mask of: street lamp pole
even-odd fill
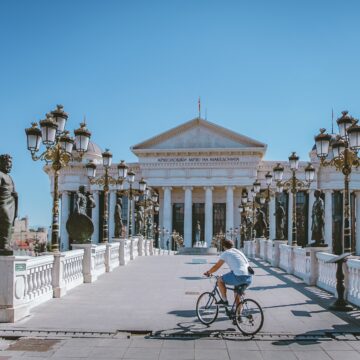
[[[292,246],[296,246],[297,244],[296,202],[296,196],[298,189],[304,188],[308,188],[310,184],[314,179],[315,174],[315,170],[313,166],[309,163],[305,169],[305,181],[300,180],[296,177],[296,173],[298,169],[299,165],[299,158],[294,151],[289,157],[290,168],[292,175],[290,179],[283,181],[284,167],[279,163],[273,168],[274,177],[277,182],[277,189],[282,191],[284,187],[288,188],[292,195]]]
[[[317,155],[320,160],[320,165],[325,167],[328,166],[334,166],[337,170],[342,172],[344,176],[344,192],[343,196],[344,202],[344,208],[343,213],[344,219],[343,242],[341,239],[335,248],[337,255],[343,254],[337,260],[337,267],[336,276],[337,282],[336,286],[338,297],[336,301],[331,305],[331,309],[339,311],[349,311],[353,308],[346,302],[344,294],[345,292],[343,264],[347,256],[351,254],[354,250],[352,246],[350,223],[350,195],[349,188],[350,176],[353,167],[358,168],[360,165],[358,154],[360,147],[360,127],[357,120],[350,116],[347,111],[343,111],[341,117],[336,120],[339,128],[339,132],[334,141],[331,135],[325,133],[326,129],[320,129],[320,133],[315,138]],[[332,160],[325,160],[329,154],[330,145],[332,149]]]
[[[84,154],[87,150],[91,134],[86,127],[86,123],[81,123],[79,128],[74,131],[75,139],[69,136],[69,132],[64,129],[68,118],[68,114],[64,112],[62,105],[57,105],[57,108],[50,113],[46,114],[46,118],[39,121],[40,129],[37,123],[32,123],[32,127],[25,129],[27,140],[27,147],[31,154],[32,160],[36,161],[41,160],[51,165],[54,177],[53,184],[53,197],[51,235],[51,251],[55,252],[59,252],[59,175],[62,168],[67,166],[70,161],[77,160],[81,160]],[[47,149],[39,155],[35,155],[40,149],[41,142]],[[74,143],[78,158],[74,158],[73,149]]]

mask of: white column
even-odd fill
[[[60,252],[69,250],[69,238],[68,233],[66,228],[66,224],[70,213],[70,203],[69,199],[70,195],[67,191],[63,191],[61,197],[61,213],[60,234]]]
[[[276,239],[276,227],[275,202],[275,196],[271,196],[270,198],[269,207],[269,239],[271,240]]]
[[[163,227],[171,233],[172,233],[172,205],[171,192],[172,188],[170,187],[164,187],[163,190],[164,190],[163,211]]]
[[[92,243],[96,243],[95,244],[99,243],[99,198],[99,190],[98,192],[97,190],[93,192],[94,202],[95,200],[95,206],[92,210],[92,219],[94,227],[94,232],[92,236]]]
[[[293,200],[293,196],[290,190],[288,193],[289,194],[288,199],[288,245],[292,245],[292,216]]]
[[[330,247],[328,248],[332,249],[332,229],[333,225],[332,216],[332,190],[325,190],[325,239],[325,243]]]
[[[234,214],[233,210],[234,206],[233,191],[233,186],[227,186],[226,189],[226,231],[230,230],[230,228],[234,229]]]
[[[315,201],[315,197],[314,194],[315,190],[311,189],[309,190],[308,207],[308,242],[309,244],[313,242],[311,238],[312,234],[312,229],[311,231],[312,223],[312,211],[313,205]]]
[[[184,243],[185,247],[192,247],[192,187],[184,187],[185,192],[184,201]]]
[[[116,190],[112,190],[110,191],[109,210],[108,212],[109,216],[108,222],[109,236],[109,242],[111,242],[113,237],[114,237],[115,225],[114,216],[115,212],[116,200]]]
[[[204,187],[205,191],[205,240],[209,248],[211,245],[213,233],[213,204],[212,195],[213,187]]]
[[[355,204],[356,217],[357,221],[356,220],[355,239],[355,249],[356,255],[360,255],[360,191],[356,191],[355,193],[356,197]]]

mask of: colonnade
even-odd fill
[[[213,237],[213,206],[214,190],[222,189],[224,195],[223,198],[226,205],[226,230],[234,229],[235,227],[240,225],[240,214],[235,210],[241,202],[240,198],[234,195],[235,186],[226,186],[222,187],[208,186],[199,186],[195,189],[201,189],[204,193],[205,224],[204,225],[204,239],[209,246]],[[173,229],[172,218],[173,205],[172,194],[175,189],[183,191],[184,213],[184,244],[187,248],[192,246],[193,213],[192,215],[193,195],[194,186],[177,187],[165,186],[157,189],[163,192],[160,205],[160,227],[164,227],[171,233]],[[61,196],[61,214],[60,227],[61,251],[69,250],[69,237],[66,229],[66,225],[70,212],[70,191],[62,191]],[[333,199],[332,194],[334,190],[330,189],[324,189],[325,214],[325,242],[332,248],[333,230]],[[92,209],[92,218],[94,225],[94,232],[92,236],[92,243],[98,243],[100,236],[99,230],[100,212],[100,190],[92,191],[96,207]],[[271,196],[269,206],[269,225],[270,239],[275,239],[276,235],[275,198]],[[114,232],[114,213],[116,201],[116,191],[110,191],[109,200],[109,233],[111,238]],[[308,197],[308,239],[311,239],[312,207],[315,200],[314,193],[315,189],[310,189]],[[291,245],[292,237],[292,196],[289,196],[287,213],[288,223],[288,241]],[[360,220],[355,223],[356,245],[356,253],[360,255]],[[355,208],[356,214],[360,214],[360,191],[355,191]]]

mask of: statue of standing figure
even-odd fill
[[[92,220],[88,215],[88,210],[94,208],[96,205],[93,196],[90,192],[85,192],[85,186],[79,186],[79,190],[75,194],[74,208],[74,212],[70,216],[66,224],[66,228],[71,239],[76,243],[85,243],[91,241],[91,237],[94,231],[94,226]]]
[[[121,238],[122,236],[122,230],[123,226],[122,217],[122,199],[120,198],[118,198],[115,206],[114,219],[115,226],[114,237],[117,238]]]
[[[144,219],[143,208],[140,206],[138,206],[136,210],[136,217],[135,222],[136,220],[135,226],[136,224],[136,230],[138,235],[142,235],[143,231]]]
[[[321,191],[317,190],[314,192],[315,200],[312,209],[312,227],[311,225],[312,234],[311,239],[316,241],[311,246],[324,246],[324,235],[325,215],[324,202],[321,196]]]
[[[13,225],[15,220],[17,216],[18,204],[18,196],[15,190],[14,182],[9,174],[12,168],[12,157],[7,154],[2,154],[0,157],[0,255],[12,255],[13,253],[10,247],[11,235]]]
[[[259,210],[257,215],[255,224],[254,225],[254,229],[256,232],[256,238],[265,237],[266,233],[267,224],[265,218],[265,214],[263,210]]]
[[[200,221],[197,221],[195,232],[195,240],[197,243],[200,242],[201,230],[201,226]]]
[[[285,237],[284,233],[285,225],[285,211],[283,206],[282,205],[281,201],[278,201],[277,204],[276,213],[275,211],[276,221],[276,239],[279,240],[283,240]]]
[[[148,214],[146,218],[146,237],[147,239],[151,239],[152,237],[152,230],[153,226],[152,222],[152,218],[151,214]]]

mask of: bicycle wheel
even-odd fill
[[[198,318],[200,322],[206,325],[213,323],[216,319],[218,315],[218,311],[219,311],[217,303],[216,305],[216,300],[213,294],[209,292],[204,292],[206,293],[201,294],[198,299],[196,305],[196,313]]]
[[[245,335],[253,335],[257,333],[261,329],[263,325],[264,319],[263,311],[261,307],[255,300],[249,299],[243,299],[237,307],[235,312],[235,316],[236,324],[240,331]]]

